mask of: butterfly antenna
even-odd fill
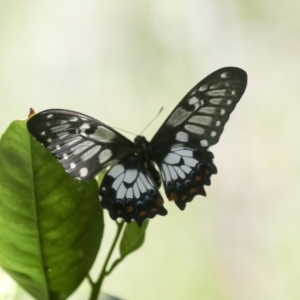
[[[140,134],[141,136],[143,134],[148,127],[152,124],[155,119],[159,116],[163,109],[163,108],[162,106],[157,114],[143,130]]]
[[[114,129],[125,132],[132,135],[137,136],[137,135],[133,133],[123,129],[116,127],[111,127]]]

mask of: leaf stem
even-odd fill
[[[98,296],[100,292],[103,281],[106,275],[107,276],[111,271],[110,269],[107,273],[106,269],[108,264],[116,245],[119,238],[125,222],[121,221],[120,223],[116,222],[117,226],[117,231],[114,239],[107,256],[100,274],[98,279],[96,282],[92,282],[90,277],[88,277],[89,282],[90,282],[92,287],[92,291],[89,300],[97,300]]]
[[[87,278],[88,281],[92,288],[94,285],[94,283],[89,273],[86,278]]]

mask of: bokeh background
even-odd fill
[[[107,124],[139,134],[163,105],[164,110],[144,134],[150,139],[177,103],[197,82],[216,69],[227,66],[239,66],[248,72],[249,83],[245,94],[233,113],[218,144],[212,148],[219,173],[212,177],[212,185],[206,188],[207,198],[198,197],[182,212],[172,203],[167,203],[168,217],[156,217],[149,225],[145,245],[125,260],[104,283],[103,291],[127,300],[180,299],[229,300],[279,300],[300,298],[300,195],[299,187],[300,167],[299,151],[300,131],[300,2],[292,0],[279,1],[269,0],[218,0],[138,1],[20,0],[8,1],[0,0],[0,132],[2,133],[13,119],[25,119],[31,106],[37,111],[52,108],[65,108],[89,114]],[[0,279],[0,299],[32,299],[3,273]],[[89,287],[85,281],[70,299],[88,299]],[[107,218],[107,229],[103,251],[108,248],[116,226]],[[91,274],[97,276],[101,255]]]

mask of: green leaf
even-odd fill
[[[101,185],[101,183],[104,177],[108,170],[108,168],[103,169],[99,174],[98,173],[97,180],[98,184]]]
[[[145,232],[148,225],[149,221],[144,221],[142,225],[142,227],[139,227],[136,222],[130,222],[126,227],[123,233],[123,235],[120,244],[120,255],[121,255],[120,259],[124,259],[124,257],[141,247],[144,242],[145,238]]]
[[[74,291],[85,277],[92,265],[99,249],[103,233],[103,213],[100,207],[97,194],[97,184],[95,180],[86,182],[77,180],[68,176],[58,162],[51,153],[30,136],[26,127],[26,121],[14,121],[3,135],[0,144],[0,265],[25,289],[37,299],[64,299]]]

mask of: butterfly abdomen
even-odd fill
[[[152,150],[151,145],[146,139],[144,136],[137,136],[134,141],[137,147],[137,153],[141,160],[144,164],[145,168],[149,171],[153,179],[157,186],[157,188],[160,188],[161,184],[161,177],[159,173],[155,167],[155,165],[152,158]]]
[[[159,173],[155,167],[155,164],[151,161],[150,161],[146,163],[146,167],[147,169],[150,173],[153,179],[157,186],[157,188],[160,188],[161,187],[161,183],[162,183],[161,177]]]

